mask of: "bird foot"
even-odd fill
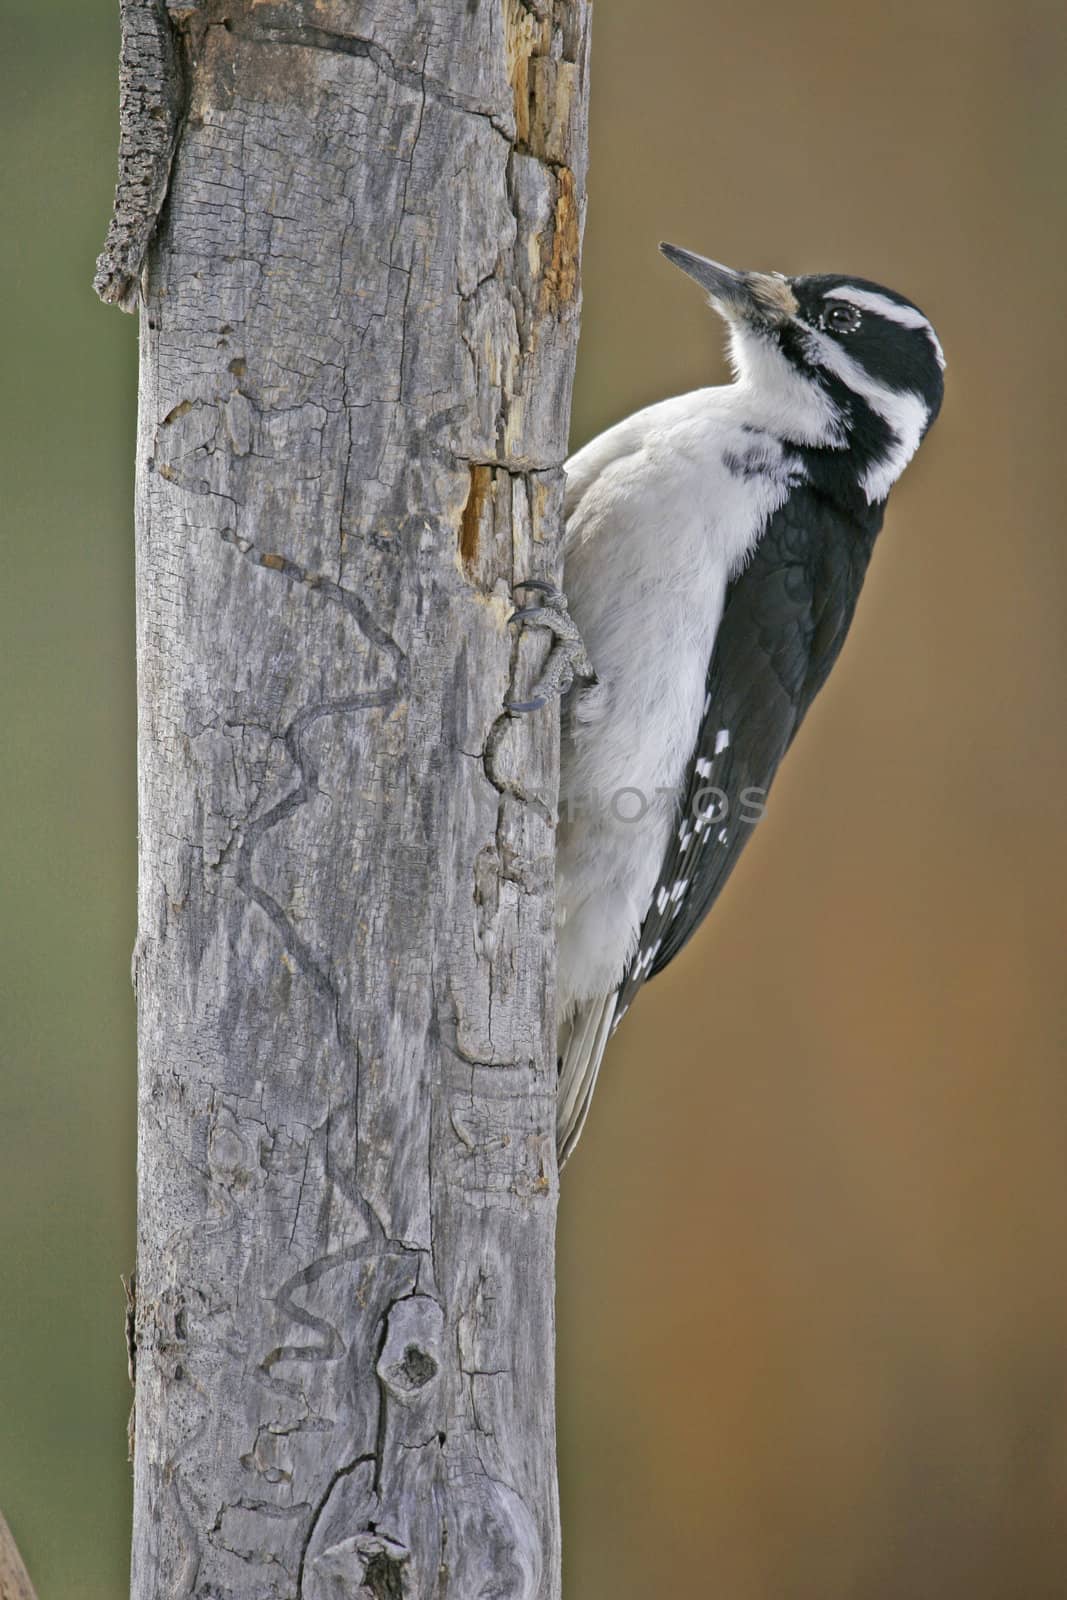
[[[538,603],[522,606],[513,613],[509,621],[527,627],[547,628],[555,637],[543,670],[532,690],[530,698],[523,701],[505,701],[505,709],[515,715],[541,710],[550,700],[566,693],[577,676],[595,683],[596,675],[576,625],[570,615],[565,594],[545,580],[525,580],[514,585],[513,592],[517,595],[520,590],[533,590],[542,596]]]

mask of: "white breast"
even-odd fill
[[[728,579],[739,570],[772,512],[784,501],[794,479],[777,442],[759,430],[746,411],[744,392],[733,386],[681,396],[638,413],[593,441],[568,462],[568,508],[564,581],[570,608],[598,674],[598,685],[572,695],[564,725],[557,877],[561,1016],[581,1000],[608,993],[617,985],[633,950],[653,891],[703,710],[706,677]]]

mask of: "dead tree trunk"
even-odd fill
[[[0,1600],[36,1600],[35,1592],[19,1552],[4,1516],[0,1512]]]
[[[527,688],[545,646],[508,633],[513,580],[556,573],[584,200],[587,0],[168,0],[125,0],[120,191],[97,283],[104,298],[140,305],[142,335],[137,479],[140,861],[137,985],[140,1047],[134,1597],[557,1597],[560,1588],[553,1407],[554,1091],[552,892],[557,739],[551,716],[510,721],[501,702]]]

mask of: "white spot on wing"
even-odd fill
[[[730,736],[729,729],[724,728],[717,731],[714,749],[714,756],[719,754],[730,744]]]
[[[638,979],[644,970],[649,972],[663,941],[657,941],[653,946],[641,952],[634,964],[633,976]]]
[[[695,765],[696,775],[702,778],[706,778],[710,776],[711,772],[711,761],[706,758],[698,758]]]

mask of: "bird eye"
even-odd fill
[[[850,333],[857,330],[861,322],[861,315],[857,308],[850,304],[841,302],[826,309],[823,315],[823,327],[835,333]]]

